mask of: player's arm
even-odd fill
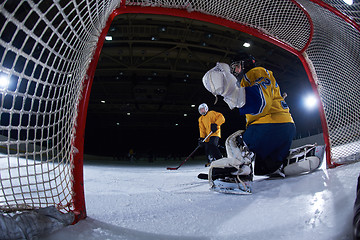
[[[222,125],[225,121],[225,119],[223,115],[224,114],[222,114],[218,112],[217,111],[216,121],[215,122],[218,126]]]
[[[223,114],[222,114],[218,112],[214,112],[215,118],[215,122],[213,123],[211,123],[211,131],[214,133],[218,131],[219,130],[219,126],[220,126],[225,122],[225,118],[224,118]]]
[[[265,115],[271,108],[272,103],[273,99],[273,90],[272,81],[261,71],[252,71],[245,75],[241,82],[241,86],[245,88],[245,103],[243,107],[239,108],[241,114],[261,115]]]

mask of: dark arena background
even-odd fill
[[[101,168],[113,164],[129,163],[128,153],[132,148],[138,160],[156,159],[173,164],[183,161],[196,147],[199,135],[197,106],[205,101],[211,110],[220,111],[225,117],[220,144],[223,148],[226,138],[236,130],[245,129],[245,122],[236,109],[230,111],[222,99],[214,106],[215,99],[202,85],[202,76],[218,62],[230,63],[233,57],[242,53],[253,54],[258,64],[272,71],[283,93],[287,94],[286,100],[296,124],[296,141],[313,141],[314,136],[325,145],[324,174],[317,178],[330,180],[317,185],[304,181],[301,187],[312,185],[311,195],[305,189],[302,196],[315,195],[309,199],[317,214],[301,221],[316,228],[318,219],[324,220],[320,206],[333,196],[323,187],[332,185],[327,170],[332,171],[336,184],[331,190],[349,192],[355,190],[352,184],[348,189],[341,179],[354,183],[355,179],[348,179],[346,172],[353,178],[356,170],[342,167],[349,164],[357,164],[360,158],[360,87],[357,80],[360,75],[360,4],[358,0],[265,0],[261,1],[155,0],[56,0],[52,1],[32,0],[24,1],[0,0],[0,210],[7,216],[23,211],[54,207],[62,213],[74,214],[74,224],[87,217],[84,182],[84,167],[90,158],[97,160],[95,165]],[[110,167],[104,171],[105,186],[124,186]],[[158,175],[168,179],[174,189],[180,187],[168,173],[155,171],[147,180]],[[187,181],[193,170],[182,174],[181,186],[190,185],[188,189],[202,184]],[[131,207],[132,192],[124,192],[118,200],[130,199],[123,204],[135,212]],[[163,197],[165,187],[158,187],[152,194],[154,202]],[[191,196],[174,202],[180,205],[193,200]],[[140,201],[138,215],[147,214]],[[103,205],[95,203],[97,197],[90,198],[90,206]],[[202,161],[203,153],[201,149],[194,155]],[[102,179],[87,179],[95,186]],[[118,189],[113,189],[107,194],[118,193]],[[101,187],[91,189],[99,194]],[[287,192],[289,188],[283,187],[281,193]],[[284,201],[288,194],[280,194]],[[163,221],[176,218],[176,214]],[[160,185],[167,181],[156,180]],[[165,240],[171,234],[166,231]],[[146,195],[146,191],[135,192]],[[142,169],[145,175],[149,169]],[[289,194],[296,199],[297,194]],[[115,207],[115,202],[107,203]]]

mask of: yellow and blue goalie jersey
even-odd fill
[[[241,81],[241,87],[245,87],[246,99],[245,105],[239,109],[241,114],[246,115],[247,125],[255,124],[278,123],[294,123],[288,107],[283,97],[281,96],[280,89],[274,77],[272,72],[262,67],[255,67],[245,74]]]

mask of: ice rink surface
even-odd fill
[[[302,240],[332,240],[352,239],[352,226],[353,208],[356,195],[357,178],[360,172],[360,162],[331,169],[320,169],[313,173],[281,180],[256,180],[253,184],[253,195],[233,195],[217,193],[210,191],[208,182],[197,178],[198,173],[208,171],[202,163],[195,163],[190,161],[177,170],[167,170],[166,167],[176,167],[180,162],[172,161],[166,164],[162,163],[132,164],[121,162],[106,162],[100,161],[86,163],[84,167],[86,205],[88,217],[75,225],[69,226],[42,239],[51,240],[59,239],[86,240],[104,239],[149,240],[162,239],[166,240],[181,239],[202,239],[227,240],[242,239],[261,240],[265,239]]]

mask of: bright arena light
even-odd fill
[[[313,95],[309,95],[305,97],[304,102],[306,108],[310,110],[314,109],[317,105],[318,102],[316,97]]]
[[[353,4],[353,0],[344,0],[345,3],[349,5],[352,5]]]
[[[8,76],[6,75],[1,74],[0,77],[0,88],[6,88],[9,84],[10,81]]]

